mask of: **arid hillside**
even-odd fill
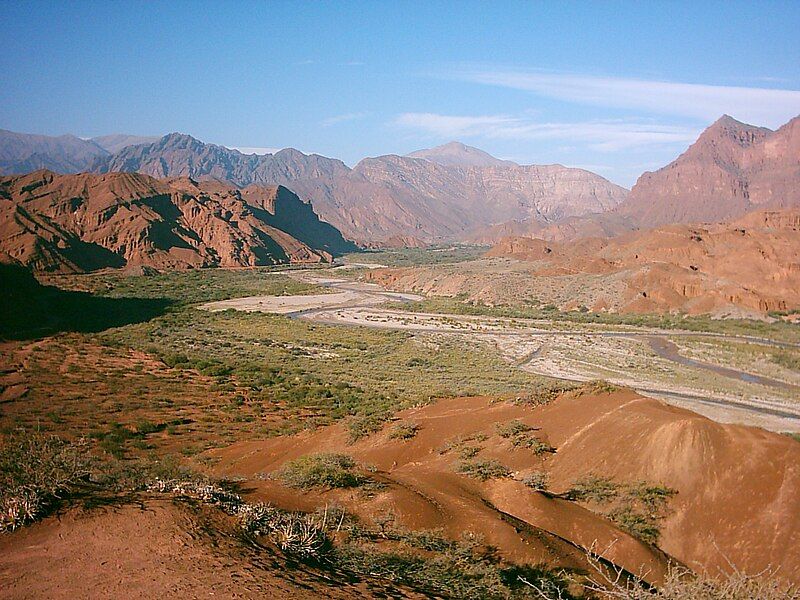
[[[268,548],[256,548],[242,539],[234,519],[214,509],[183,504],[162,498],[150,498],[138,503],[84,510],[77,507],[13,535],[0,537],[0,599],[7,600],[25,598],[49,598],[55,600],[69,600],[80,597],[111,599],[130,597],[146,599],[205,597],[290,600],[322,598],[350,599],[359,598],[386,598],[389,592],[397,598],[425,598],[422,594],[378,582],[360,583],[299,565],[288,568],[285,557]]]
[[[794,439],[753,428],[718,424],[698,415],[625,390],[610,392],[590,388],[564,394],[542,407],[485,398],[457,398],[402,412],[378,432],[353,442],[345,428],[338,425],[290,437],[240,443],[209,453],[219,461],[214,470],[227,476],[244,476],[257,498],[291,510],[312,510],[334,502],[370,521],[390,514],[393,526],[414,529],[441,529],[450,537],[469,530],[480,534],[510,560],[568,567],[585,566],[580,551],[595,548],[633,573],[647,572],[649,580],[658,582],[666,560],[657,547],[697,571],[729,572],[731,563],[752,574],[771,566],[795,581],[800,570],[798,558],[786,550],[800,542],[800,530],[793,516],[800,508],[800,447]],[[384,486],[369,497],[346,490],[313,490],[298,496],[285,474],[298,458],[317,453],[343,453],[374,469],[372,477]]]
[[[371,279],[400,290],[452,296],[465,293],[467,298],[492,304],[512,304],[529,295],[570,310],[582,305],[590,309],[626,312],[685,312],[691,314],[760,313],[800,309],[800,216],[797,211],[754,212],[734,223],[711,225],[672,225],[649,231],[634,232],[613,238],[590,238],[568,243],[551,242],[532,238],[506,238],[489,251],[487,257],[506,261],[478,261],[445,268],[429,267],[375,270],[368,274]],[[559,292],[579,284],[580,293],[571,297],[559,296]]]
[[[354,248],[332,226],[320,222],[310,207],[284,188],[254,188],[242,191],[230,184],[214,182],[200,183],[187,179],[161,181],[145,175],[128,173],[60,175],[47,171],[38,171],[24,176],[0,178],[0,249],[7,260],[20,263],[38,271],[82,272],[101,268],[145,265],[157,268],[233,267],[295,262],[311,263],[329,261],[332,254]]]

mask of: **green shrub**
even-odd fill
[[[510,470],[495,459],[487,459],[485,460],[462,460],[457,466],[457,472],[480,480],[485,481],[492,479],[509,477],[511,473]]]
[[[498,423],[496,427],[497,434],[506,439],[516,437],[532,430],[533,428],[523,423],[522,421],[517,419],[503,423]]]
[[[321,514],[289,512],[285,512],[264,504],[243,504],[237,507],[235,513],[239,516],[241,529],[248,535],[256,537],[266,536],[277,546],[286,553],[305,560],[320,560],[332,550],[332,542],[326,531],[328,524],[327,512]]]
[[[541,471],[534,471],[524,476],[520,481],[525,485],[535,491],[544,492],[548,490],[549,475],[547,472]]]
[[[13,530],[27,522],[43,516],[56,501],[69,495],[75,486],[88,479],[95,461],[89,453],[87,444],[83,441],[69,442],[54,436],[36,432],[17,432],[5,438],[0,447],[0,532]]]
[[[349,488],[361,486],[368,482],[368,478],[354,471],[357,463],[349,456],[343,454],[327,453],[321,453],[302,456],[285,464],[277,473],[278,478],[287,485],[298,488],[307,489],[315,487],[338,488]]]
[[[499,435],[506,439],[510,439],[512,444],[515,448],[521,447],[531,449],[537,455],[555,452],[555,448],[544,442],[532,433],[534,428],[525,424],[519,420],[513,420],[506,423],[497,424],[496,429]]]
[[[617,497],[620,492],[620,485],[608,478],[594,475],[587,475],[576,481],[567,493],[567,497],[571,500],[580,501],[588,501],[600,503],[607,502]]]
[[[417,434],[420,428],[419,424],[412,422],[403,422],[397,424],[392,427],[389,433],[389,438],[392,439],[406,440],[413,439]]]
[[[777,364],[785,368],[796,371],[800,371],[800,353],[796,350],[778,350],[772,352],[772,360]]]
[[[628,483],[617,483],[607,478],[594,475],[588,475],[576,481],[566,495],[568,499],[607,505],[601,513],[630,534],[648,543],[655,545],[658,541],[659,531],[658,525],[665,512],[668,500],[677,493],[676,490],[644,481]]]
[[[608,512],[606,516],[623,530],[640,539],[648,543],[655,545],[658,540],[660,532],[654,519],[650,516],[641,512],[636,511],[634,507],[628,504],[625,504]]]
[[[348,420],[347,426],[349,437],[349,441],[353,443],[380,430],[390,417],[389,413],[381,413],[379,414],[371,414],[355,416]]]

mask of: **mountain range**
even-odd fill
[[[627,199],[616,210],[619,214],[629,217],[639,226],[657,226],[670,223],[711,222],[734,219],[754,210],[800,207],[800,117],[796,117],[775,131],[742,123],[725,114],[702,133],[698,140],[674,161],[658,171],[645,173],[639,178]]]
[[[0,165],[4,173],[22,172],[41,167],[64,173],[83,171],[100,172],[138,172],[158,178],[175,177],[224,181],[243,187],[250,185],[284,185],[312,204],[321,218],[338,228],[347,238],[366,244],[396,239],[424,242],[459,239],[497,223],[516,220],[549,223],[563,218],[607,211],[623,201],[628,191],[595,174],[559,165],[527,166],[499,160],[480,150],[456,142],[407,156],[389,155],[365,159],[351,169],[341,161],[292,149],[264,155],[246,154],[222,146],[207,144],[185,134],[172,133],[148,144],[147,139],[110,136],[88,140],[68,136],[72,146],[45,146],[40,136],[28,136],[27,144],[11,141],[25,138],[24,134],[0,133],[0,145],[7,157]],[[112,153],[108,151],[128,141],[137,142]],[[74,159],[80,149],[80,160]]]
[[[589,171],[557,165],[520,165],[457,142],[405,155],[386,155],[362,160],[352,168],[339,160],[288,148],[272,154],[256,155],[200,141],[186,134],[172,133],[160,138],[114,135],[85,140],[74,136],[51,137],[0,131],[0,173],[27,172],[42,168],[61,173],[90,172],[99,173],[136,172],[160,179],[189,178],[195,181],[218,181],[232,189],[256,186],[285,186],[310,205],[318,216],[360,246],[415,245],[448,241],[495,242],[509,235],[561,240],[609,236],[676,222],[713,222],[735,219],[755,209],[798,207],[800,196],[800,118],[796,118],[776,131],[744,124],[726,115],[710,126],[687,151],[661,170],[643,174],[630,192]]]
[[[248,155],[220,146],[205,144],[187,135],[171,134],[150,145],[130,146],[95,163],[93,170],[101,172],[134,171],[158,177],[187,177],[230,181],[238,185],[285,185],[311,204],[321,217],[338,228],[347,237],[361,243],[379,242],[398,237],[415,238],[425,242],[463,238],[471,231],[511,220],[546,222],[610,210],[627,196],[626,190],[590,172],[556,165],[524,166],[496,159],[479,150],[457,143],[407,156],[390,155],[363,159],[352,170],[341,161],[290,149],[264,155]]]

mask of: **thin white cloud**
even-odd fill
[[[442,137],[450,138],[482,136],[493,137],[493,133],[515,125],[520,122],[517,118],[504,115],[462,116],[443,115],[434,113],[403,113],[395,118],[394,124],[403,127],[422,131]]]
[[[230,146],[231,149],[236,150],[244,154],[255,154],[260,155],[273,154],[279,151],[279,148],[263,147],[244,147]]]
[[[350,121],[357,120],[365,117],[370,113],[364,112],[353,112],[333,116],[325,119],[321,122],[323,127],[328,127],[345,122]]]
[[[594,150],[609,152],[630,148],[670,144],[686,145],[694,141],[701,132],[696,128],[648,123],[637,120],[602,120],[583,122],[537,122],[526,116],[518,117],[506,115],[459,116],[430,113],[403,113],[392,122],[397,126],[444,138],[482,137],[496,139],[535,140],[563,140],[573,144],[580,143]]]
[[[723,114],[728,114],[740,120],[758,125],[777,127],[800,113],[800,90],[733,86],[724,86],[677,82],[537,72],[498,68],[484,68],[464,68],[449,72],[447,77],[482,84],[527,91],[542,96],[582,104],[684,116],[711,122]]]

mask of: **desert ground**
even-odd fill
[[[550,318],[458,313],[459,304],[391,290],[363,280],[370,267],[355,261],[330,267],[206,270],[128,275],[113,272],[42,277],[48,288],[28,278],[14,287],[26,295],[21,323],[40,313],[36,329],[15,328],[2,344],[0,379],[1,472],[23,477],[12,465],[40,463],[64,478],[58,486],[39,491],[27,517],[9,503],[0,548],[2,598],[75,597],[90,589],[93,597],[113,598],[132,590],[142,598],[214,595],[224,597],[379,597],[536,598],[540,588],[554,598],[594,598],[591,587],[608,574],[668,589],[686,579],[685,567],[708,578],[764,573],[785,592],[800,570],[791,548],[800,543],[795,515],[800,508],[797,430],[795,339],[762,323],[722,322],[717,331],[701,331],[691,319],[684,328],[627,322],[582,322],[563,312]],[[415,250],[416,260],[442,260],[440,252]]]

